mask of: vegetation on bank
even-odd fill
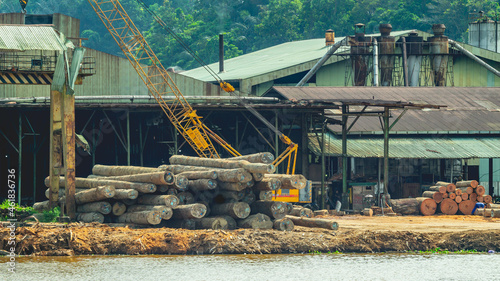
[[[164,22],[171,28],[208,64],[218,61],[218,33],[225,33],[225,57],[229,58],[286,42],[323,37],[326,29],[333,29],[337,36],[353,35],[353,27],[354,23],[365,23],[367,33],[377,33],[379,23],[391,23],[394,30],[418,29],[429,32],[433,23],[442,23],[447,26],[446,35],[458,41],[467,42],[467,31],[470,13],[485,11],[484,15],[494,19],[500,10],[498,1],[484,0],[294,0],[120,0],[121,3],[138,28],[142,31],[151,46],[165,67],[177,67],[183,69],[192,69],[200,66],[178,43],[161,28],[138,2],[142,2],[161,17]],[[85,46],[116,55],[123,55],[93,10],[87,0],[62,1],[52,0],[38,0],[29,2],[27,9],[28,14],[44,14],[61,13],[81,19],[81,37],[90,39],[84,42]],[[18,1],[0,0],[0,13],[20,12]]]
[[[56,222],[60,214],[60,208],[56,207],[51,210],[45,211],[39,213],[31,207],[20,206],[19,204],[10,201],[6,199],[0,205],[0,221],[6,221],[9,219],[14,218],[18,219],[27,217],[33,215],[35,215],[39,222],[44,222],[48,223],[52,222]]]

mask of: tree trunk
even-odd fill
[[[285,218],[275,220],[273,223],[273,228],[282,231],[293,231],[294,227],[294,225],[292,221],[288,218],[285,217]]]
[[[455,201],[448,198],[446,198],[440,203],[439,204],[439,209],[441,212],[442,213],[448,215],[454,215],[457,213],[458,209],[458,205]]]
[[[258,182],[262,180],[264,178],[264,174],[262,173],[252,173],[252,180],[253,178],[254,182]]]
[[[121,181],[134,182],[145,183],[149,183],[159,185],[172,185],[174,182],[174,174],[168,171],[158,171],[154,172],[148,173],[135,174],[116,176],[111,176],[103,178],[96,178],[99,179],[114,180]]]
[[[138,197],[138,204],[151,205],[164,205],[171,208],[175,208],[179,203],[179,198],[173,195],[143,195]]]
[[[196,180],[189,180],[188,185],[187,183],[188,188],[193,189],[191,190],[199,191],[212,190],[216,188],[217,186],[217,181],[212,179],[198,179]]]
[[[142,167],[132,166],[117,166],[99,165],[95,165],[92,170],[93,175],[112,176],[117,176],[148,173],[158,172],[160,170],[157,168]]]
[[[475,203],[477,200],[477,194],[475,193],[473,193],[469,195],[469,200]]]
[[[456,194],[453,192],[452,192],[448,194],[448,198],[452,199],[453,200],[456,198]]]
[[[456,185],[455,185],[452,183],[442,182],[440,181],[435,184],[438,186],[446,186],[446,191],[448,192],[452,192],[456,189]]]
[[[478,196],[481,196],[485,194],[485,190],[484,186],[478,185],[475,190],[475,194],[476,192]]]
[[[205,217],[207,218],[196,219],[195,221],[196,229],[207,229],[220,230],[224,230],[228,229],[228,223],[224,218],[218,217]]]
[[[156,225],[160,224],[161,220],[161,215],[159,211],[142,211],[138,212],[128,212],[122,215],[117,218],[117,222],[122,223],[132,223],[141,224],[152,225]]]
[[[174,183],[173,187],[174,187],[180,191],[184,191],[187,190],[187,186],[189,182],[189,181],[185,176],[179,175],[175,175],[174,178]]]
[[[455,194],[458,196],[461,196],[462,194],[462,190],[458,188],[455,190]]]
[[[184,176],[188,179],[191,180],[210,179],[214,180],[218,178],[218,174],[216,171],[212,170],[207,170],[209,171],[188,171],[177,174],[180,175]]]
[[[475,205],[475,201],[467,200],[463,201],[462,201],[458,206],[460,213],[464,215],[472,215],[472,210],[474,209]]]
[[[45,211],[50,210],[49,203],[48,199],[47,201],[37,202],[33,205],[34,210],[38,211],[36,212],[41,212]]]
[[[76,177],[75,180],[75,187],[80,188],[96,188],[102,186],[112,186],[116,189],[134,189],[140,192],[145,193],[152,193],[156,191],[156,187],[154,184],[144,183],[135,183],[123,181],[110,180],[104,179],[96,179],[80,178]],[[64,177],[60,177],[60,187],[65,187],[65,181]],[[49,176],[45,180],[45,184],[48,186],[50,182]]]
[[[218,181],[218,186],[223,190],[237,191],[241,191],[245,189],[247,186],[244,184],[240,182],[226,182]]]
[[[483,197],[484,203],[491,203],[492,201],[492,196],[490,195],[484,195]]]
[[[307,179],[302,175],[298,175],[298,174],[294,175],[278,174],[266,174],[264,178],[276,178],[280,180],[281,181],[281,185],[280,189],[304,189],[307,183]]]
[[[222,191],[218,192],[217,196],[215,197],[219,196],[223,197],[222,201],[226,202],[230,200],[234,200],[236,202],[241,200],[245,197],[246,193],[243,189],[243,191],[236,192],[238,191]]]
[[[465,192],[463,192],[461,196],[462,197],[462,201],[470,199],[469,198],[469,194]]]
[[[338,230],[338,223],[330,219],[314,218],[296,217],[294,216],[286,216],[286,218],[289,218],[294,224],[294,225],[307,227],[322,228],[333,230]]]
[[[272,190],[270,191],[280,189],[282,185],[280,180],[276,178],[274,178],[264,177],[261,181],[257,182],[253,187],[254,190],[265,191]]]
[[[151,211],[156,211],[160,212],[161,218],[164,220],[168,220],[172,217],[173,213],[172,209],[163,205],[133,205],[128,208],[128,212],[132,212]]]
[[[262,213],[272,218],[276,219],[280,219],[286,216],[288,212],[287,208],[286,203],[277,201],[264,201],[258,200],[260,201],[255,201],[251,206],[251,210],[252,214]]]
[[[461,190],[462,193],[472,194],[474,191],[474,189],[473,188],[469,186],[470,187],[458,187],[457,189]]]
[[[229,230],[233,230],[237,228],[237,223],[235,219],[231,217],[226,215],[221,215],[223,216],[217,216],[217,218],[220,218],[226,220],[228,227]]]
[[[478,195],[476,199],[478,203],[479,202],[484,202],[484,197],[479,195]]]
[[[258,191],[258,196],[255,196],[259,199],[257,200],[271,201],[274,195],[275,194],[271,191]]]
[[[462,196],[456,196],[454,200],[455,200],[456,203],[459,203],[463,201],[463,200]]]
[[[123,214],[127,211],[127,205],[121,202],[115,202],[112,207],[112,214],[116,216],[119,216]]]
[[[438,203],[442,202],[444,198],[444,196],[442,196],[446,193],[442,193],[434,191],[426,191],[422,193],[422,197],[425,197],[432,198]]]
[[[271,164],[274,160],[275,159],[273,154],[268,152],[261,152],[263,153],[258,153],[246,155],[235,157],[228,158],[228,160],[245,160],[249,162],[254,163]]]
[[[204,158],[175,155],[170,157],[170,163],[173,164],[191,165],[196,166],[212,167],[230,169],[237,167],[239,168],[243,168],[251,173],[273,173],[275,170],[275,166],[268,164],[252,163],[245,160],[232,160],[222,159]]]
[[[469,187],[476,188],[478,185],[478,181],[474,180],[469,180],[471,181],[460,181],[456,183],[456,186],[459,187]]]
[[[263,229],[272,229],[273,227],[273,223],[269,217],[269,216],[259,213],[258,214],[254,214],[249,216],[245,219],[241,220],[238,221],[238,226],[242,228]]]
[[[82,205],[78,205],[77,208],[77,212],[80,213],[85,213],[98,212],[105,215],[111,213],[112,209],[111,203],[102,201],[101,202],[97,202],[87,203]]]
[[[313,217],[313,212],[312,210],[308,208],[304,208],[300,206],[294,206],[291,211],[290,214],[290,215],[300,217]]]
[[[486,209],[482,208],[477,208],[474,214],[475,215],[480,216],[484,216],[484,210]]]
[[[447,192],[446,187],[447,186],[441,185],[442,186],[436,185],[438,186],[431,186],[429,189],[429,191],[436,191],[441,193],[445,193]]]
[[[207,209],[205,205],[197,203],[193,204],[185,205],[180,205],[174,208],[173,209],[173,214],[172,218],[177,219],[198,219],[203,217],[206,215]]]
[[[81,212],[82,213],[77,213],[76,216],[77,221],[80,221],[86,223],[98,222],[99,223],[104,223],[104,215],[100,213],[96,212],[89,212],[85,213]]]
[[[237,203],[232,203],[216,204],[212,205],[211,210],[213,215],[228,215],[236,219],[243,219],[249,216],[251,210],[249,204],[242,202],[235,202]]]
[[[119,189],[115,191],[115,196],[114,194],[113,198],[118,199],[135,199],[137,198],[139,194],[137,190],[131,189]]]

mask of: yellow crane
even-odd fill
[[[216,142],[234,156],[242,155],[223,139],[208,128],[187,101],[178,88],[142,35],[118,0],[88,0],[92,7],[141,78],[167,117],[179,132],[196,152],[200,157],[221,158],[214,146],[212,141]],[[243,104],[248,109],[274,131],[287,146],[286,150],[277,157],[273,163],[276,166],[287,160],[287,174],[295,174],[298,145],[294,143],[286,136],[269,123],[265,118],[249,105]],[[234,87],[224,81],[195,55],[175,33],[170,33],[190,52],[206,70],[215,77],[223,90],[230,93],[234,92]],[[155,19],[159,24],[166,28],[166,24],[141,1],[137,0]]]

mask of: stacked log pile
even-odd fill
[[[391,200],[394,211],[405,215],[432,215],[436,213],[440,213],[448,215],[471,215],[476,202],[484,202],[487,208],[491,207],[492,197],[489,195],[485,195],[485,188],[479,184],[475,179],[468,181],[459,181],[454,184],[440,181],[422,193],[423,197]]]
[[[77,219],[84,222],[119,223],[194,229],[217,229],[256,228],[287,230],[293,230],[295,219],[312,217],[312,210],[305,208],[300,208],[284,202],[273,201],[273,191],[279,189],[302,189],[307,185],[307,179],[301,175],[274,174],[275,167],[271,164],[273,157],[271,153],[259,153],[235,158],[215,159],[181,156],[171,156],[169,165],[163,165],[157,168],[126,166],[117,166],[95,165],[92,170],[93,174],[85,178],[76,178],[76,187]],[[301,221],[301,225],[325,227],[325,221]],[[59,202],[64,202],[64,179],[60,178]],[[48,201],[35,203],[34,208],[38,210],[48,209]],[[47,177],[45,183],[48,187],[51,180]],[[49,197],[49,188],[46,193]]]

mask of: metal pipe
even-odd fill
[[[216,101],[223,100],[235,100],[239,102],[240,100],[257,101],[277,102],[280,100],[278,98],[270,97],[244,97],[222,96],[183,96],[187,100],[204,100],[208,101],[212,100]],[[115,96],[109,95],[104,96],[75,96],[76,101],[89,100],[130,100],[131,103],[135,100],[150,100],[156,102],[154,98],[150,96],[142,95],[119,95]],[[28,98],[4,98],[0,99],[0,102],[20,102],[43,103],[50,103],[50,97],[30,97]],[[165,97],[167,103],[169,98]]]
[[[127,110],[126,119],[126,123],[127,129],[126,127],[127,141],[127,165],[130,166],[131,164],[131,151],[130,134],[130,112],[131,111]]]
[[[296,87],[302,86],[309,81],[309,80],[321,67],[335,52],[342,44],[346,42],[347,37],[342,40],[334,44],[327,52],[311,69],[297,84]]]
[[[489,158],[489,172],[488,176],[489,188],[489,195],[494,196],[493,176],[494,172],[493,167],[493,158]]]
[[[373,73],[374,71],[373,80],[373,86],[377,87],[378,86],[380,85],[378,83],[379,79],[379,74],[378,70],[379,66],[378,59],[378,43],[376,38],[373,38]]]
[[[224,36],[223,34],[219,34],[219,73],[223,73],[224,71]]]
[[[468,57],[472,59],[490,71],[499,77],[500,77],[500,71],[497,70],[482,60],[478,57],[473,54],[469,51],[464,48],[458,43],[453,40],[449,39],[448,39],[450,44],[457,48],[458,49]]]
[[[347,111],[347,107],[346,105],[342,105],[342,177],[343,193],[347,193],[347,124],[348,118]]]
[[[404,85],[406,87],[410,86],[409,85],[408,69],[407,56],[406,41],[405,37],[401,37],[402,43],[402,55],[403,67]]]

